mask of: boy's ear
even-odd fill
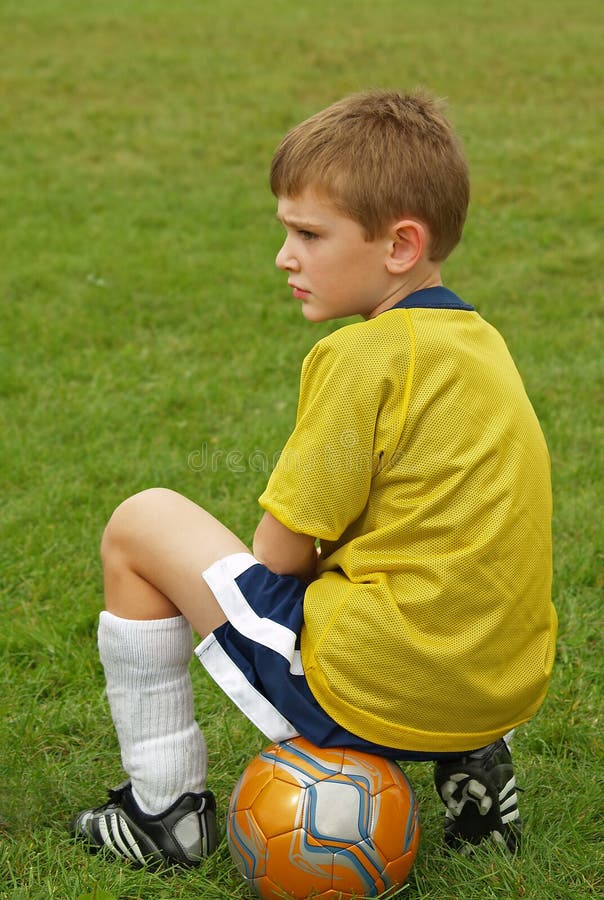
[[[395,223],[390,231],[390,237],[389,250],[386,265],[389,272],[396,275],[410,271],[424,255],[428,241],[428,232],[426,226],[418,220],[412,219],[406,219]]]

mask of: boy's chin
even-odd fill
[[[333,317],[324,311],[319,310],[306,303],[302,303],[301,310],[303,317],[308,321],[316,324],[317,323],[328,321]]]

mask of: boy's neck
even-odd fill
[[[366,318],[371,319],[394,306],[394,305],[417,291],[433,287],[442,286],[442,282],[440,266],[431,264],[428,268],[421,267],[421,272],[419,267],[410,272],[405,279],[397,284],[392,291]]]

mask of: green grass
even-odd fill
[[[473,203],[464,241],[445,268],[446,282],[502,330],[519,365],[551,446],[555,497],[555,599],[561,619],[557,663],[546,707],[517,737],[516,752],[526,825],[525,849],[519,861],[485,849],[471,859],[445,857],[440,848],[441,814],[425,764],[406,767],[420,799],[424,833],[416,865],[400,897],[437,900],[524,897],[539,900],[601,896],[604,889],[602,746],[602,362],[601,199],[603,192],[602,18],[599,0],[416,2],[409,4],[320,2],[160,0],[5,0],[0,9],[2,101],[0,105],[0,304],[1,490],[0,583],[0,898],[69,898],[105,892],[120,898],[245,898],[224,843],[199,872],[162,877],[86,856],[66,837],[70,816],[122,778],[95,646],[96,621],[102,598],[97,546],[106,518],[123,496],[160,483],[192,496],[249,541],[259,514],[255,501],[267,478],[263,461],[280,449],[294,418],[300,360],[313,343],[332,326],[308,326],[272,266],[280,235],[266,178],[271,153],[284,129],[344,93],[371,86],[406,87],[421,83],[449,100],[451,116],[464,139],[473,174]],[[264,741],[195,666],[194,681],[199,714],[210,745],[211,782],[223,812],[237,775]],[[201,471],[190,463],[206,446],[211,454],[241,451],[244,471],[233,471],[223,455]]]

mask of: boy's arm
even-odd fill
[[[265,512],[254,534],[253,545],[254,556],[269,569],[276,574],[294,575],[308,582],[312,581],[316,576],[317,554],[314,538],[309,535],[293,532],[274,517],[271,513]]]

